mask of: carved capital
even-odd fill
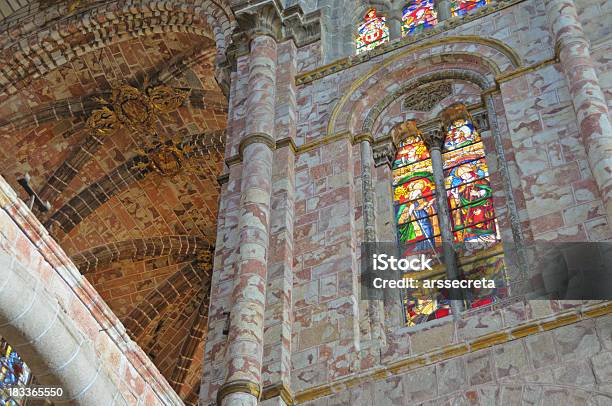
[[[485,111],[487,110],[476,113],[474,113],[472,117],[474,126],[475,126],[477,130],[482,131],[486,131],[490,129],[490,125],[489,123],[487,111]]]
[[[393,145],[397,148],[402,140],[403,139],[408,136],[416,135],[420,135],[419,131],[414,120],[409,120],[397,124],[393,127],[390,134]]]
[[[391,169],[395,156],[397,150],[395,146],[392,142],[388,142],[383,144],[378,145],[373,148],[373,159],[376,168],[383,165],[388,165]]]
[[[246,37],[241,37],[249,42],[258,35],[269,35],[277,41],[281,40],[282,36],[282,22],[278,6],[272,2],[267,2],[256,7],[240,10],[236,12],[236,16],[239,28],[238,34],[245,34]],[[236,39],[241,39],[235,35]]]
[[[428,149],[441,149],[444,141],[445,135],[444,131],[438,128],[434,128],[422,133],[422,138],[424,142]]]
[[[317,41],[321,37],[320,14],[320,10],[304,15],[300,5],[297,3],[283,10],[283,19],[284,39],[293,39],[297,47],[301,47],[307,44]]]
[[[241,11],[240,6],[236,6],[236,15],[239,28],[232,36],[232,44],[229,49],[228,56],[231,65],[234,66],[236,58],[249,52],[249,45],[252,39],[259,35],[269,35],[277,41],[292,39],[298,47],[311,43],[319,39],[321,34],[320,19],[320,12],[318,11],[307,14],[303,13],[301,6],[297,3],[284,9],[279,1],[274,0],[265,2],[253,7],[247,3]]]

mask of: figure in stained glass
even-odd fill
[[[474,127],[465,105],[455,105],[444,111],[443,121],[447,124],[443,150],[441,168],[435,168],[444,172],[444,185],[436,185],[433,179],[434,170],[429,152],[415,123],[410,121],[405,123],[406,135],[400,144],[393,166],[393,199],[395,208],[398,242],[406,246],[401,248],[401,255],[406,257],[425,252],[440,252],[441,238],[436,201],[436,197],[445,192],[447,206],[457,254],[474,258],[487,254],[485,262],[471,262],[476,276],[490,271],[496,278],[503,273],[503,250],[492,256],[489,248],[498,247],[500,237],[492,199],[492,191],[489,181],[489,173],[482,141],[478,132]],[[451,313],[448,292],[443,290],[429,291],[407,290],[404,297],[404,307],[407,325],[413,325],[445,316]],[[466,299],[467,307],[480,307],[493,303],[502,291],[471,291]],[[463,274],[467,279],[474,275]],[[439,191],[436,187],[446,189]]]
[[[478,132],[474,129],[473,125],[469,120],[461,119],[460,120],[456,120],[449,126],[447,136],[444,145],[444,151],[450,151],[471,144],[479,140]]]
[[[487,4],[489,0],[451,0],[450,5],[451,3],[451,12],[452,16],[461,16],[467,14],[471,10],[478,8]]]
[[[414,174],[413,178],[408,182],[399,186],[395,191],[401,201],[408,201],[407,203],[399,204],[396,210],[396,221],[399,226],[398,235],[400,242],[411,245],[413,251],[417,251],[426,250],[432,247],[433,242],[432,238],[438,233],[438,227],[437,222],[432,216],[434,212],[433,182],[431,173],[419,172]]]
[[[411,2],[403,8],[402,17],[402,27],[401,25],[402,36],[404,36],[421,31],[427,28],[433,27],[437,22],[437,13],[434,6],[433,0],[416,0]]]
[[[492,191],[487,178],[488,172],[484,158],[459,165],[450,170],[446,183],[450,188],[448,192],[448,199],[451,212],[451,216],[456,242],[469,242],[470,249],[482,248],[491,243],[495,242],[497,238],[494,219],[495,215],[492,202]]]
[[[359,26],[358,33],[356,37],[356,53],[359,54],[375,48],[384,43],[389,41],[389,31],[385,17],[381,17],[377,16],[376,9],[374,8],[369,9],[364,17],[364,22]]]

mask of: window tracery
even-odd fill
[[[400,143],[392,165],[393,199],[398,241],[402,251],[400,256],[407,257],[429,252],[439,259],[442,254],[441,222],[449,223],[453,238],[452,245],[458,259],[459,272],[450,272],[440,260],[432,275],[406,275],[413,278],[440,279],[452,274],[458,274],[465,279],[479,279],[483,277],[503,280],[503,253],[498,225],[493,205],[489,174],[483,143],[471,117],[463,104],[449,108],[444,113],[444,139],[441,145],[442,168],[434,168],[428,146],[415,124],[409,129]],[[446,291],[428,291],[420,288],[406,292],[403,299],[407,325],[413,325],[447,316],[451,313],[451,304]],[[504,292],[501,282],[496,289],[471,291],[463,297],[464,307],[473,308],[492,303]],[[441,218],[435,205],[442,195],[450,218]],[[436,170],[443,172],[443,184],[436,184],[434,174]]]
[[[389,29],[386,23],[386,18],[382,16],[377,16],[376,8],[370,8],[364,16],[364,22],[359,26],[357,35],[355,40],[356,44],[356,53],[359,54],[375,48],[389,41]]]
[[[402,23],[401,27],[402,37],[414,33],[420,32],[437,24],[437,12],[434,6],[433,0],[415,0],[410,2],[402,9]]]

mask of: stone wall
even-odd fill
[[[574,404],[600,406],[612,403],[612,315],[593,319],[586,319],[574,324],[539,333],[484,349],[472,351],[443,360],[435,357],[440,354],[433,354],[423,362],[431,365],[421,366],[417,363],[397,368],[390,368],[352,382],[337,382],[330,395],[309,401],[305,395],[303,404],[311,406],[362,405],[448,405],[465,404],[496,405],[561,405]]]
[[[606,335],[610,325],[609,306],[603,312],[586,303],[507,301],[416,327],[404,327],[397,304],[376,307],[359,299],[360,244],[364,239],[366,210],[367,173],[373,173],[375,236],[378,241],[395,239],[390,202],[390,171],[372,162],[372,148],[388,143],[393,125],[411,118],[430,123],[444,107],[460,100],[488,114],[490,128],[482,131],[504,241],[602,241],[612,237],[600,185],[594,175],[577,114],[576,99],[556,50],[546,6],[539,0],[499,2],[466,18],[446,20],[431,31],[390,43],[365,54],[343,58],[326,67],[328,47],[324,39],[297,49],[296,60],[278,58],[276,72],[297,71],[296,86],[281,86],[277,76],[276,99],[284,102],[276,109],[275,164],[271,178],[280,185],[271,200],[290,202],[272,208],[271,217],[282,217],[283,232],[291,229],[286,222],[291,219],[294,236],[279,258],[271,249],[268,261],[268,303],[285,302],[264,318],[264,348],[290,352],[291,369],[280,380],[295,393],[299,404],[310,401],[317,405],[390,403],[395,401],[440,403],[454,398],[486,404],[520,394],[525,400],[586,398],[594,404],[608,402],[610,379],[605,360],[610,357],[610,345]],[[223,334],[231,304],[231,292],[238,266],[240,210],[244,139],[249,139],[247,98],[250,56],[240,56],[232,80],[226,161],[229,165],[222,190],[211,312],[211,331],[215,331],[207,345],[201,400],[211,403],[226,378],[227,351],[233,338]],[[412,88],[451,80],[453,91],[422,112],[403,107]],[[266,388],[277,371],[263,366],[263,399],[274,397]],[[596,56],[599,70],[607,75],[606,57]],[[280,276],[292,274],[290,287]],[[271,247],[276,243],[272,234],[269,238]],[[265,341],[281,339],[281,345]],[[270,351],[263,355],[273,361]]]
[[[43,385],[62,387],[66,396],[72,403],[85,405],[118,404],[179,405],[181,401],[148,357],[128,336],[122,324],[35,217],[5,181],[0,178],[0,278],[3,282],[0,288],[0,333],[18,352],[31,369],[38,382]]]

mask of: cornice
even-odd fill
[[[584,320],[600,317],[605,315],[612,314],[612,303],[606,302],[587,306],[581,309],[565,311],[546,318],[539,319],[497,332],[485,335],[460,343],[448,345],[418,356],[409,357],[362,373],[358,375],[334,382],[321,385],[296,393],[295,399],[298,404],[307,402],[343,391],[366,382],[379,381],[424,366],[436,363],[497,345],[502,344],[561,327],[577,323]]]

